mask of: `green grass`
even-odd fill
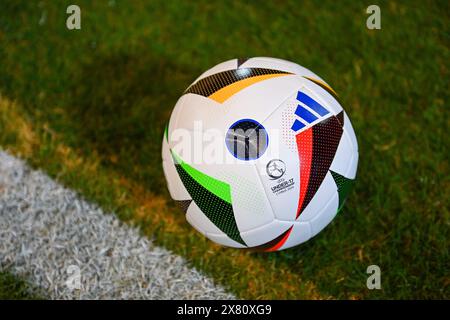
[[[42,299],[42,297],[35,293],[37,290],[31,290],[31,286],[21,279],[15,276],[10,273],[0,271],[0,300],[31,300]]]
[[[3,99],[15,102],[18,115],[9,118],[7,107],[0,116],[0,145],[21,154],[33,164],[107,209],[114,210],[122,219],[139,224],[145,234],[155,237],[155,241],[188,258],[193,265],[206,272],[243,298],[297,298],[320,297],[380,299],[449,298],[449,189],[448,146],[449,114],[448,110],[449,6],[446,1],[379,2],[382,18],[382,30],[366,30],[366,4],[354,1],[284,1],[224,2],[196,1],[196,5],[179,1],[96,2],[76,1],[82,10],[82,30],[69,32],[65,27],[67,1],[0,3],[0,89]],[[218,247],[196,234],[169,200],[161,168],[160,147],[164,126],[179,95],[201,72],[224,60],[252,56],[271,56],[291,60],[311,69],[333,86],[351,119],[358,138],[360,153],[357,181],[344,208],[331,226],[311,241],[294,249],[272,254],[251,253]],[[24,137],[12,124],[21,115],[39,138],[29,149],[22,148]],[[382,290],[367,290],[365,269],[372,264],[380,265],[382,272]],[[163,199],[162,215],[150,208],[143,216],[137,213],[145,200],[140,199],[135,189],[143,190],[150,198]],[[62,143],[83,161],[58,162]],[[315,295],[308,291],[307,282],[313,284]],[[88,162],[96,165],[82,173]],[[300,284],[291,279],[303,279]]]

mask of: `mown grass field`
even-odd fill
[[[26,159],[31,164],[128,222],[139,226],[143,233],[174,252],[187,258],[191,264],[209,275],[241,298],[288,299],[330,298],[371,299],[449,298],[449,226],[450,189],[448,156],[450,119],[448,109],[449,69],[449,5],[447,1],[377,1],[381,8],[382,30],[366,29],[366,3],[357,1],[194,1],[102,1],[94,2],[77,0],[82,12],[82,30],[70,31],[65,28],[66,7],[74,1],[17,1],[0,3],[0,147]],[[351,119],[358,138],[360,158],[356,184],[343,210],[326,230],[304,245],[278,253],[256,253],[220,247],[203,238],[188,225],[182,212],[170,201],[161,168],[160,147],[164,126],[179,95],[201,72],[224,60],[254,56],[272,56],[294,61],[314,71],[334,87]],[[366,268],[374,263],[382,269],[382,290],[368,290],[366,286]]]
[[[0,300],[34,300],[43,299],[43,297],[36,293],[39,289],[33,287],[22,279],[18,278],[11,274],[7,272],[0,272]]]

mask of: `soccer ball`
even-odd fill
[[[171,197],[182,207],[190,224],[201,233],[214,242],[230,247],[272,251],[282,250],[303,243],[317,234],[332,221],[336,214],[341,209],[356,175],[358,160],[358,149],[356,137],[350,121],[342,107],[334,90],[323,80],[311,71],[292,62],[273,58],[257,57],[248,59],[234,59],[219,64],[205,72],[190,85],[176,103],[163,137],[162,155],[164,172]]]

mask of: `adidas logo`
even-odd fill
[[[326,108],[309,96],[303,92],[299,91],[297,95],[297,100],[302,104],[298,104],[295,113],[300,119],[296,119],[292,125],[291,129],[296,132],[298,131],[307,125],[330,113]]]

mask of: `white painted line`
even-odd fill
[[[0,150],[0,270],[8,270],[35,285],[50,298],[57,299],[236,299],[221,287],[214,284],[212,280],[193,268],[188,267],[185,260],[163,248],[155,246],[147,239],[141,236],[138,230],[122,223],[112,214],[105,214],[100,208],[83,200],[74,192],[63,187],[41,172],[32,170],[22,161]]]

